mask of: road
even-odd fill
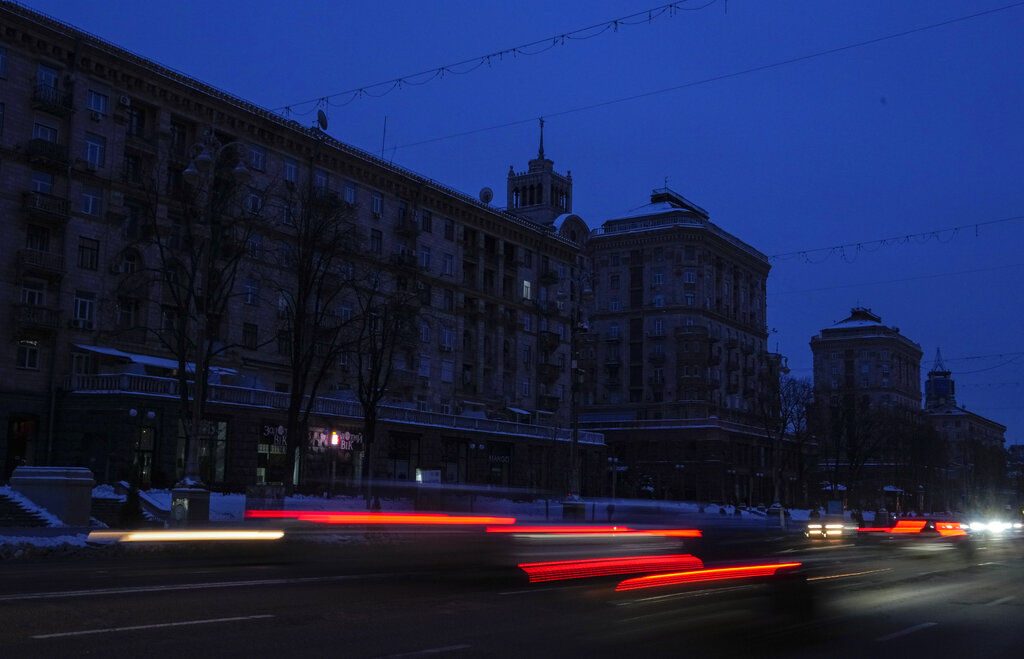
[[[701,656],[902,658],[924,656],[1019,657],[1024,651],[1024,558],[1017,543],[992,543],[969,557],[955,551],[917,552],[838,544],[781,548],[777,545],[750,546],[771,561],[803,561],[814,595],[815,615],[784,616],[771,589],[739,585],[711,592],[689,588],[615,595],[613,581],[526,585],[514,572],[497,571],[431,537],[370,548],[307,544],[300,547],[141,552],[99,557],[0,564],[0,654],[3,658],[89,656],[210,657],[293,656],[356,657],[546,657]]]

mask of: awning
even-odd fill
[[[524,415],[528,416],[531,414],[529,411],[514,407],[508,407],[507,409],[515,414],[520,415]]]
[[[179,366],[178,361],[154,356],[131,353],[111,348],[79,344],[74,344],[77,348],[93,353],[126,359],[132,362],[146,366],[171,370],[176,370]],[[235,369],[217,366],[210,366],[210,372],[220,375],[233,375],[238,373]],[[194,372],[195,368],[194,363],[186,362],[186,372]]]

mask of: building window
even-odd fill
[[[321,191],[327,189],[329,180],[328,174],[323,170],[318,169],[314,171],[313,178],[313,187]]]
[[[443,256],[443,267],[442,274],[448,276],[454,276],[454,255],[445,253]]]
[[[25,281],[22,286],[21,302],[25,305],[39,307],[44,306],[45,302],[45,290],[44,286],[41,282],[33,281]]]
[[[431,339],[431,329],[428,323],[420,323],[419,332],[421,342],[429,342]]]
[[[79,290],[75,293],[73,316],[73,322],[74,326],[86,329],[93,329],[93,325],[95,305],[95,293]]]
[[[684,304],[687,306],[695,306],[695,295],[692,293],[685,293],[684,296]]]
[[[298,163],[294,159],[286,158],[284,162],[284,180],[289,183],[295,184],[298,180]]]
[[[249,151],[249,167],[254,170],[259,171],[265,171],[266,161],[266,152],[263,147],[256,145],[251,145]]]
[[[355,185],[351,182],[346,181],[344,186],[343,197],[345,202],[352,205],[356,204],[356,190]]]
[[[445,351],[452,351],[454,344],[454,330],[449,327],[443,327],[441,337],[441,348]]]
[[[289,331],[283,329],[278,331],[277,336],[277,354],[284,356],[289,355],[291,351],[291,335]]]
[[[533,254],[532,250],[528,249],[523,249],[523,265],[528,268],[533,268]]]
[[[246,196],[245,203],[245,207],[248,212],[252,214],[258,214],[261,212],[263,205],[263,198],[262,194],[256,191],[250,191]]]
[[[418,369],[417,371],[419,376],[430,378],[431,373],[431,357],[428,355],[421,355],[419,358]]]
[[[532,286],[531,282],[527,280],[522,280],[522,300],[532,300]]]
[[[663,319],[654,319],[652,327],[652,336],[664,336],[664,323]]]
[[[617,298],[612,298],[609,303],[609,310],[614,312],[621,311],[621,301]]]
[[[17,352],[17,367],[21,369],[28,369],[37,370],[39,366],[39,354],[38,343],[35,341],[28,341],[24,340],[19,342]]]
[[[59,138],[59,132],[58,128],[43,123],[37,122],[33,126],[33,138],[36,139],[52,143],[57,143]]]
[[[618,290],[620,286],[621,281],[621,277],[617,274],[612,274],[609,279],[609,290]]]
[[[260,292],[260,285],[258,280],[254,278],[248,278],[245,282],[245,303],[249,305],[258,305]]]
[[[134,328],[137,324],[139,305],[139,301],[133,298],[122,297],[118,299],[116,318],[117,327],[123,329]]]
[[[381,219],[383,208],[383,198],[382,193],[374,192],[371,197],[371,209],[374,219]]]
[[[522,360],[524,364],[528,365],[532,363],[532,346],[528,345],[523,345],[521,349]]]
[[[94,271],[98,269],[99,249],[99,241],[97,240],[85,237],[80,237],[78,247],[78,266],[81,268]]]
[[[453,291],[445,289],[444,292],[444,310],[450,312],[454,312],[454,295]]]
[[[614,323],[609,326],[609,338],[616,339],[620,338],[621,334],[620,333],[620,327],[618,323]]]
[[[454,362],[450,360],[444,360],[441,364],[441,381],[447,383],[453,382],[454,378]]]
[[[520,380],[520,396],[526,397],[530,396],[530,379],[525,377]]]
[[[258,327],[256,324],[248,323],[243,323],[242,340],[244,347],[248,349],[256,349],[258,345]]]
[[[525,312],[522,316],[522,324],[524,332],[532,332],[532,315]]]
[[[56,90],[58,86],[59,72],[55,69],[46,65],[40,64],[37,70],[37,84]]]
[[[351,321],[352,317],[352,309],[351,305],[347,303],[343,303],[340,307],[339,315],[343,323],[347,323]]]
[[[664,270],[660,268],[653,271],[653,284],[664,284]]]
[[[617,267],[621,265],[621,257],[620,253],[616,252],[609,255],[609,262],[612,267]]]
[[[87,186],[82,189],[80,197],[80,209],[83,214],[94,216],[98,216],[102,214],[102,193],[100,189]]]
[[[693,269],[688,269],[684,271],[684,283],[688,283],[692,284],[696,282],[696,273]]]
[[[31,179],[33,191],[45,194],[52,194],[53,184],[53,178],[51,174],[43,172],[39,172],[33,171]]]
[[[370,233],[370,251],[374,254],[378,256],[382,255],[383,245],[382,234],[380,230],[373,229]]]
[[[454,221],[450,219],[445,219],[444,224],[444,237],[446,240],[455,241],[455,236]]]
[[[3,133],[5,107],[4,103],[0,103],[0,135],[4,134]]]
[[[88,109],[99,114],[106,115],[108,111],[108,96],[91,89],[88,92],[87,105]]]
[[[6,78],[7,73],[6,69],[7,63],[7,53],[6,48],[0,46],[0,78]]]
[[[665,299],[663,295],[655,295],[652,300],[654,308],[663,308],[665,305]]]
[[[86,133],[85,137],[84,146],[83,158],[87,164],[94,168],[98,168],[102,166],[104,162],[105,156],[106,138],[92,133]]]
[[[421,245],[419,249],[420,263],[421,268],[425,270],[429,270],[430,266],[430,262],[431,256],[429,247]]]
[[[422,232],[427,233],[431,233],[432,229],[432,212],[425,210],[421,211],[420,223]]]

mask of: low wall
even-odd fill
[[[68,526],[89,526],[92,492],[95,482],[91,471],[86,468],[22,466],[15,469],[10,480],[10,487],[60,519]]]

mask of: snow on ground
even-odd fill
[[[586,522],[606,523],[610,516],[618,521],[634,515],[664,518],[678,517],[681,523],[691,526],[729,524],[774,525],[777,515],[744,509],[736,516],[734,507],[671,501],[590,499],[584,502]],[[66,545],[85,546],[88,530],[68,528],[69,534],[49,535],[66,526],[59,519],[5,485],[0,488],[0,493],[18,501],[24,508],[45,518],[50,526],[31,536],[4,535],[0,528],[0,545],[51,547]],[[522,521],[562,520],[561,501],[516,502],[505,499],[477,496],[463,499],[464,509],[455,514],[482,513],[514,517]],[[326,497],[295,495],[286,499],[282,507],[287,510],[335,510],[366,511],[363,497]],[[212,522],[239,523],[245,520],[246,498],[244,494],[225,494],[210,492],[210,518]],[[172,494],[170,490],[153,490],[139,492],[141,496],[152,506],[163,511],[170,511]],[[384,511],[415,510],[415,502],[410,499],[382,499],[380,509]],[[100,485],[93,489],[93,497],[124,500],[125,496],[109,485]],[[789,520],[798,524],[809,519],[810,510],[791,510]]]

